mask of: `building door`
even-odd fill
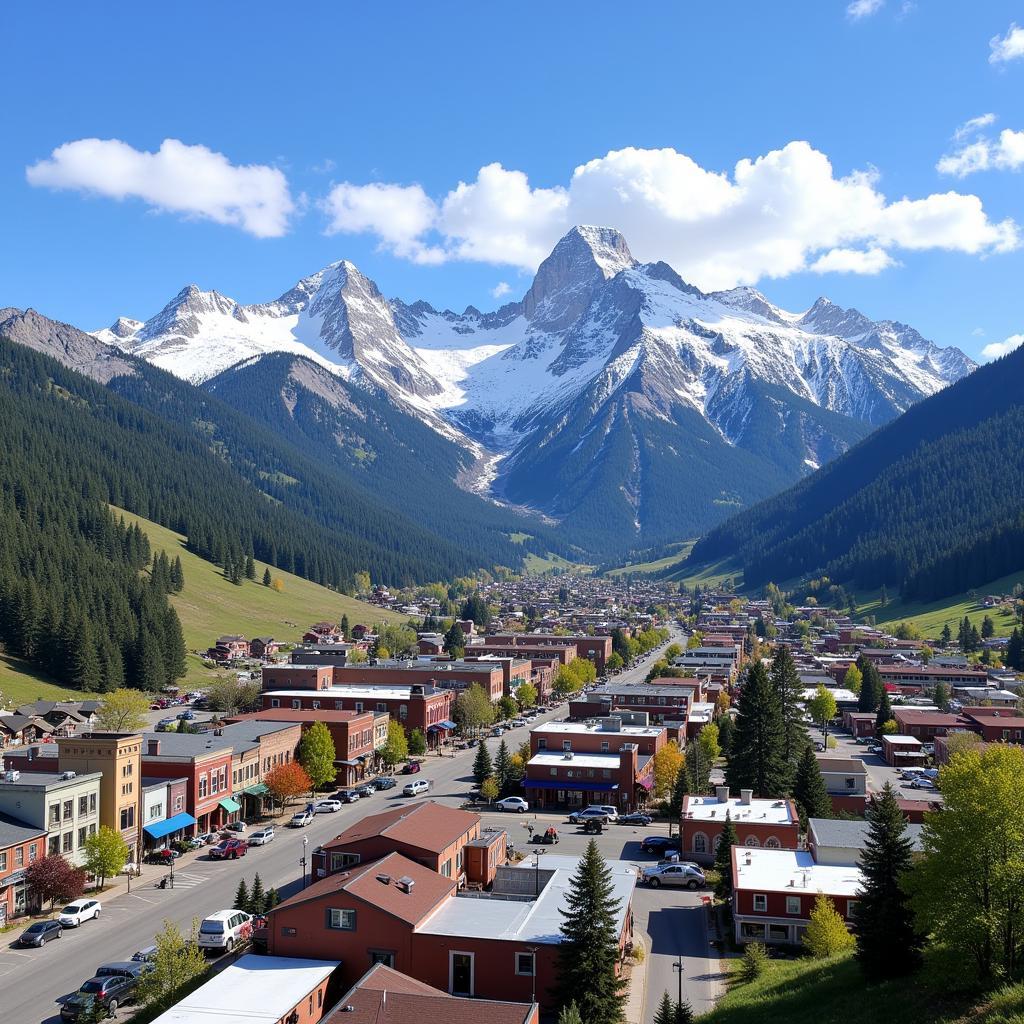
[[[456,996],[471,997],[474,993],[474,979],[473,975],[474,959],[473,954],[468,953],[450,952],[450,993]]]

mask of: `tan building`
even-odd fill
[[[129,860],[136,860],[141,849],[142,749],[142,736],[136,733],[93,732],[58,740],[58,764],[61,772],[74,771],[78,773],[102,772],[100,794],[100,825],[109,827],[120,833],[129,847]]]

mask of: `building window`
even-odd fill
[[[97,808],[97,795],[93,792],[89,797],[89,813],[95,813]]]
[[[219,791],[219,775],[215,773],[211,775],[211,794],[217,794]]]
[[[316,710],[320,708],[320,702],[319,700],[315,700],[313,701],[312,702],[312,709]]]
[[[208,780],[205,774],[199,778],[199,796],[201,799],[207,797],[208,793]]]
[[[535,954],[531,952],[517,952],[515,955],[515,974],[522,976],[533,976],[535,972]]]
[[[163,817],[163,807],[162,803],[157,803],[159,804],[152,805],[149,810],[149,819],[151,820],[158,819]]]
[[[443,864],[440,872],[443,877],[451,878],[452,870],[452,865],[450,857]]]
[[[741,938],[745,940],[752,939],[763,940],[765,937],[765,925],[760,923],[742,922],[741,927]]]
[[[692,852],[702,854],[707,853],[708,843],[707,836],[702,832],[698,832],[693,834],[692,845]]]
[[[79,805],[78,810],[79,816],[85,816],[88,812],[88,797],[84,795],[79,797]]]
[[[402,719],[406,719],[408,716],[408,705],[402,703],[399,708],[399,717]]]
[[[331,867],[332,871],[336,871],[359,864],[361,860],[361,855],[352,853],[331,853]]]
[[[753,911],[759,913],[763,913],[767,912],[767,896],[764,894],[753,894]]]
[[[60,839],[59,835],[51,835],[48,839],[48,854],[52,855],[60,853]]]
[[[49,824],[51,825],[59,824],[60,820],[60,807],[59,803],[50,805],[49,810]]]
[[[851,777],[847,777],[845,781],[846,787],[849,791],[855,789],[856,783],[855,778]]]
[[[544,738],[538,738],[538,750],[547,750],[547,740]]]
[[[175,812],[181,812],[183,805],[183,797],[179,795],[175,797]]]
[[[24,865],[24,847],[20,846],[15,849],[15,857],[14,859],[15,867],[20,867]]]
[[[358,713],[362,713],[364,705],[362,701],[356,701],[354,705],[354,710]]]
[[[551,767],[549,771],[550,771],[550,776],[557,777],[558,773],[557,767]],[[571,772],[569,774],[571,777]]]
[[[301,709],[301,701],[298,699],[293,699],[291,703],[293,709]]]
[[[799,915],[801,912],[801,899],[797,896],[786,896],[786,914]]]
[[[847,918],[851,920],[855,918],[858,906],[859,906],[859,901],[855,900],[847,900]]]
[[[8,868],[8,860],[7,851],[0,851],[0,872],[6,872]]]
[[[328,929],[354,931],[356,928],[356,911],[351,909],[341,909],[329,908],[327,912],[327,925]]]
[[[608,741],[601,741],[601,752],[610,752],[610,745]]]
[[[383,964],[390,968],[394,968],[395,962],[395,955],[393,951],[375,950],[369,950],[369,961],[371,966],[378,964]]]
[[[271,698],[270,704],[272,708],[280,708],[280,700],[277,698]]]
[[[73,817],[74,805],[74,800],[67,800],[63,802],[63,820],[69,820]]]
[[[570,740],[562,740],[562,751],[571,751],[572,745]]]
[[[73,850],[73,833],[70,831],[63,834],[61,838],[62,853],[71,853]]]
[[[746,838],[744,845],[747,847],[756,848],[760,847],[760,842],[756,836],[751,835]]]
[[[35,862],[37,858],[37,845],[34,843],[29,846],[29,860],[30,864]]]
[[[135,810],[134,806],[129,806],[121,809],[120,814],[120,827],[122,831],[132,828],[135,824]]]
[[[780,849],[781,845],[779,840],[773,836],[767,839],[764,844],[766,848],[771,849]]]
[[[376,712],[386,712],[387,708],[386,703],[382,702],[376,702]]]

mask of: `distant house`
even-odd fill
[[[255,658],[266,659],[274,656],[280,651],[281,644],[272,637],[257,637],[251,641],[249,647],[251,656]]]
[[[849,865],[858,863],[865,848],[869,832],[869,824],[865,821],[811,818],[808,822],[807,844],[816,864]],[[906,835],[912,842],[914,852],[921,852],[921,842],[922,824],[908,824]]]
[[[214,648],[225,648],[229,653],[231,659],[240,658],[245,658],[250,656],[250,648],[249,641],[241,635],[225,635],[218,638]]]

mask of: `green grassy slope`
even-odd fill
[[[94,695],[77,690],[66,688],[51,680],[43,673],[20,659],[4,654],[0,655],[0,706],[11,708],[37,699],[50,700],[80,700]]]
[[[877,1024],[884,1021],[913,1022],[917,1024],[1005,1024],[1024,1021],[1024,984],[1011,985],[987,994],[973,987],[968,956],[934,956],[916,976],[875,985],[866,984],[852,956],[846,955],[824,961],[805,959],[772,962],[761,978],[749,983],[734,982],[714,1010],[700,1018],[701,1024],[764,1024],[767,1020],[791,1024]]]

